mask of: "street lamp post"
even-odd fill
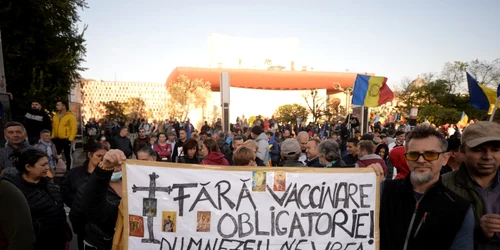
[[[352,95],[353,88],[349,86],[345,88],[344,88],[339,84],[341,83],[336,82],[334,83],[333,84],[333,88],[340,91],[341,92],[345,94],[346,98],[346,105],[345,103],[346,111],[345,109],[346,115],[345,113],[346,117],[349,113],[350,106],[349,108],[350,99],[351,93]]]

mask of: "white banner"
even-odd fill
[[[211,167],[135,161],[127,161],[124,173],[125,235],[129,235],[124,245],[131,250],[194,250],[237,250],[286,250],[378,249],[378,216],[379,184],[375,175],[371,169],[272,168],[264,167],[245,168],[231,167]]]

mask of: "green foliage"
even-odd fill
[[[85,69],[81,67],[86,51],[84,44],[83,32],[79,33],[77,25],[80,20],[78,13],[79,8],[83,9],[87,7],[85,0],[64,0],[60,1],[46,0],[2,0],[0,6],[0,27],[2,39],[7,86],[7,91],[12,93],[14,97],[12,105],[13,109],[13,115],[22,116],[24,110],[29,108],[30,102],[34,99],[40,101],[43,106],[51,111],[55,106],[55,99],[66,99],[72,86],[80,79],[80,72]]]
[[[112,101],[108,102],[103,102],[102,104],[105,109],[105,114],[104,118],[110,120],[116,119],[119,118],[119,119],[124,120],[127,118],[125,114],[125,108],[126,104],[124,103],[119,102],[115,101]]]
[[[126,103],[123,104],[124,110],[124,115],[129,119],[147,118],[151,116],[151,110],[147,108],[146,107],[145,101],[141,98],[136,97],[134,98],[129,98]]]
[[[429,122],[439,125],[450,123],[456,123],[460,118],[463,110],[468,115],[469,119],[476,119],[483,120],[487,118],[487,112],[472,108],[470,104],[470,98],[468,94],[452,93],[452,87],[447,80],[438,79],[419,87],[409,85],[406,89],[398,93],[398,97],[407,105],[397,107],[398,110],[402,110],[404,114],[409,114],[410,109],[414,106],[419,107],[417,122],[423,122],[426,117]]]
[[[167,91],[169,95],[168,105],[169,115],[179,118],[181,121],[185,121],[192,110],[206,106],[208,97],[209,97],[211,89],[210,88],[210,83],[205,81],[202,79],[196,79],[192,80],[185,76],[181,75],[173,82],[167,84]]]
[[[439,126],[444,124],[451,123],[456,123],[460,120],[462,112],[452,108],[447,108],[437,105],[430,104],[432,105],[427,105],[419,109],[417,121],[418,123],[424,122],[425,118],[431,123],[433,123]]]
[[[279,121],[277,122],[296,123],[296,118],[304,118],[306,119],[308,115],[308,110],[304,107],[298,104],[288,104],[278,107],[274,114],[275,118]]]

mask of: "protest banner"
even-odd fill
[[[371,168],[281,168],[204,166],[127,160],[123,173],[123,188],[125,249],[134,250],[144,249],[159,250],[240,250],[297,250],[378,249],[379,241],[378,221],[379,211],[379,181]]]

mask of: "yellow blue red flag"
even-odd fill
[[[361,105],[367,107],[377,107],[393,100],[394,96],[393,92],[386,83],[387,79],[386,77],[374,76],[362,75],[358,74],[355,81],[352,100],[352,104],[357,105]]]

